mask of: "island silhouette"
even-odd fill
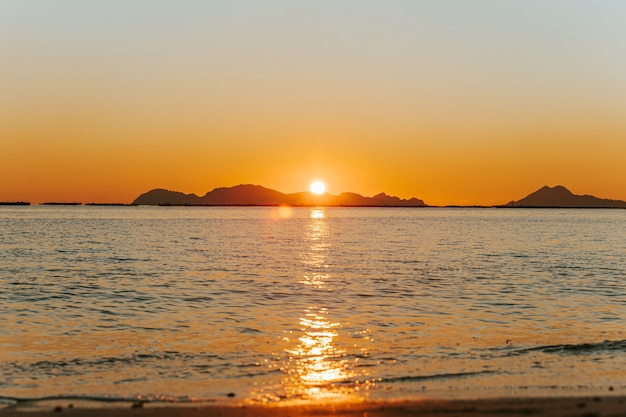
[[[326,194],[318,195],[308,192],[300,192],[287,194],[258,185],[242,184],[231,187],[221,187],[208,192],[202,197],[196,195],[162,189],[154,189],[142,194],[133,201],[132,205],[156,205],[195,206],[276,206],[280,205],[301,206],[376,207],[427,207],[423,200],[415,198],[405,199],[381,193],[371,197],[366,197],[356,193],[346,192],[336,195]]]
[[[129,206],[146,205],[169,206],[278,206],[282,205],[310,207],[315,206],[340,207],[434,207],[417,198],[403,199],[382,192],[369,198],[353,192],[344,192],[338,195],[326,194],[319,195],[309,192],[300,192],[287,194],[258,185],[242,184],[231,187],[219,187],[201,196],[163,189],[154,189],[140,195],[131,203],[87,203],[86,206]],[[552,187],[544,186],[519,200],[500,205],[484,206],[444,206],[452,208],[457,207],[476,208],[485,207],[508,208],[615,208],[626,209],[626,201],[600,198],[590,195],[576,195],[562,185]],[[0,206],[30,205],[30,202],[20,201],[0,201]],[[42,205],[84,205],[79,202],[46,202]]]
[[[403,199],[383,193],[368,197],[352,192],[344,192],[338,195],[334,195],[327,193],[319,195],[309,192],[300,192],[287,194],[258,185],[243,184],[230,187],[218,187],[202,196],[163,189],[154,189],[140,195],[130,205],[189,206],[276,206],[283,205],[308,207],[313,206],[342,207],[431,207],[422,200],[417,198]],[[626,201],[600,198],[589,195],[576,195],[563,186],[559,185],[553,187],[545,186],[519,200],[500,205],[490,206],[501,208],[626,208]]]
[[[553,187],[545,186],[521,199],[517,201],[512,201],[504,205],[497,207],[514,208],[626,208],[626,201],[607,199],[603,199],[589,195],[576,195],[563,186],[558,185]]]

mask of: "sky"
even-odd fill
[[[348,191],[370,196],[382,192],[404,198],[417,197],[432,205],[492,205],[517,200],[543,186],[564,185],[574,193],[626,200],[626,1],[531,0],[454,0],[178,1],[0,0],[0,201],[130,202],[153,187],[203,195],[216,187],[253,183],[288,193],[307,190],[312,179],[322,179],[332,195]]]

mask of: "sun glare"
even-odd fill
[[[324,194],[326,187],[324,183],[320,181],[315,181],[311,183],[310,187],[310,191],[315,194],[320,195]]]

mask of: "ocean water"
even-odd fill
[[[624,394],[626,390],[626,210],[452,209],[217,207],[158,207],[32,206],[0,208],[0,401],[6,403],[53,397],[185,402],[204,401],[279,403],[420,398],[479,398],[516,395]]]

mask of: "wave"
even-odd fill
[[[215,402],[215,400],[207,398],[203,399],[185,396],[170,396],[162,395],[156,396],[144,395],[140,395],[129,397],[117,396],[59,395],[32,397],[24,397],[0,396],[0,404],[7,404],[12,405],[33,402],[58,401],[60,400],[87,401],[105,403],[115,403],[119,402],[128,403],[178,403],[182,404],[189,403],[200,403]]]
[[[551,354],[570,355],[579,355],[605,353],[616,352],[626,352],[626,340],[611,341],[607,340],[605,341],[596,343],[564,344],[548,345],[519,349],[508,352],[508,356],[513,356],[536,352]]]
[[[13,380],[20,376],[58,377],[92,375],[103,370],[117,369],[121,373],[134,366],[141,366],[145,371],[145,375],[153,376],[159,372],[166,372],[175,373],[183,363],[192,371],[199,374],[216,373],[228,365],[228,361],[220,356],[208,353],[190,353],[173,351],[157,352],[139,352],[126,356],[115,357],[77,358],[53,360],[45,360],[33,362],[0,362],[0,379]],[[123,383],[124,379],[117,381],[109,381],[113,383]]]
[[[486,370],[485,371],[467,372],[451,373],[447,373],[428,375],[405,376],[395,377],[382,378],[378,381],[383,382],[391,383],[394,382],[411,382],[424,381],[445,379],[449,379],[464,378],[482,375],[493,374],[498,372]]]

